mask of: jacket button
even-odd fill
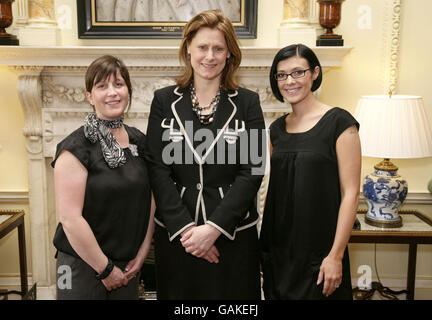
[[[202,185],[200,184],[202,183],[199,183],[196,185],[197,189],[197,190],[201,190]]]

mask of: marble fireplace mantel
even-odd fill
[[[50,163],[55,151],[56,144],[68,134],[81,125],[84,117],[91,110],[85,100],[84,75],[87,66],[96,58],[105,54],[115,55],[123,60],[130,70],[134,90],[132,104],[126,122],[145,131],[149,109],[154,90],[167,85],[174,84],[174,78],[180,73],[181,67],[178,60],[178,47],[93,47],[88,46],[78,47],[11,47],[0,47],[0,65],[7,66],[18,74],[18,94],[25,117],[25,125],[23,132],[26,138],[26,145],[28,157],[30,223],[32,250],[32,281],[43,287],[54,287],[56,273],[52,238],[57,224],[55,210],[53,182],[53,174]],[[287,106],[277,101],[272,95],[268,78],[268,73],[274,56],[279,48],[242,47],[243,57],[239,75],[241,85],[259,93],[263,110],[267,125],[276,118],[287,111]],[[334,67],[340,67],[344,56],[348,54],[352,48],[348,47],[313,47],[326,73]]]
[[[168,67],[176,67],[180,66],[178,59],[178,47],[132,47],[84,46],[60,47],[16,46],[5,47],[4,46],[0,48],[0,65],[44,66],[86,66],[97,57],[105,54],[109,54],[117,56],[123,59],[127,66],[145,66],[161,64]],[[272,47],[242,47],[242,67],[268,67],[270,66],[274,56],[280,48]],[[341,66],[343,57],[351,51],[353,47],[316,47],[312,48],[317,55],[323,67],[334,67]]]

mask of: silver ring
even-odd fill
[[[336,290],[339,286],[340,285],[335,284],[334,288],[335,286]]]

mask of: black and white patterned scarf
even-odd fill
[[[124,117],[114,120],[104,120],[97,118],[96,113],[91,113],[85,118],[84,125],[84,132],[87,139],[92,143],[99,141],[100,143],[103,155],[106,162],[110,168],[115,168],[124,165],[126,162],[126,158],[123,150],[118,142],[114,137],[109,129],[112,128],[119,128],[123,126],[123,121]]]

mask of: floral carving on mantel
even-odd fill
[[[65,84],[54,83],[51,77],[45,77],[43,83],[43,91],[42,98],[44,106],[51,106],[56,101],[69,103],[88,104],[85,95],[85,88],[81,87],[72,87]],[[132,98],[132,106],[138,106],[138,109],[148,108],[149,108],[153,97],[154,91],[167,86],[176,84],[174,78],[162,78],[154,81],[132,80],[133,93]]]
[[[86,101],[85,94],[85,88],[79,87],[74,88],[70,88],[65,85],[59,84],[54,83],[50,77],[46,77],[48,78],[44,78],[43,85],[44,85],[42,99],[44,105],[50,105],[54,102],[54,98],[57,98],[58,100],[68,102],[83,103]]]
[[[70,103],[87,104],[84,87],[76,87],[65,84],[53,82],[52,77],[44,77],[43,82],[43,91],[42,98],[44,106],[51,106],[56,101]],[[175,77],[166,77],[164,78],[158,78],[154,81],[141,79],[132,80],[133,94],[133,101],[132,106],[137,106],[138,109],[149,109],[155,91],[164,87],[172,85],[175,85]],[[266,86],[258,87],[245,84],[241,84],[242,87],[245,87],[259,94],[261,105],[272,105],[280,103],[273,95],[270,87]]]
[[[241,87],[243,87],[247,88],[252,91],[258,93],[261,105],[261,106],[278,104],[280,103],[274,96],[270,87],[251,87],[253,86],[241,84]]]
[[[154,95],[154,91],[162,88],[168,86],[175,84],[175,79],[167,77],[165,78],[159,78],[154,81],[148,81],[132,80],[132,84],[133,90],[131,111],[136,108],[141,109],[149,109]]]

